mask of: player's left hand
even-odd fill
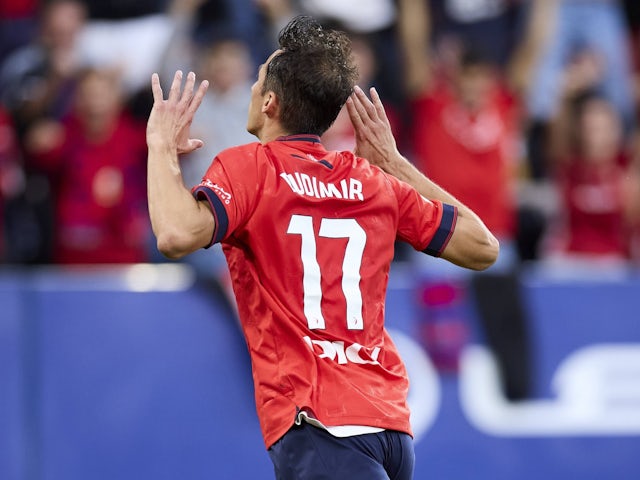
[[[152,76],[152,87],[154,102],[147,125],[147,143],[149,147],[167,148],[182,154],[191,152],[203,146],[203,140],[189,138],[189,130],[195,114],[203,99],[209,84],[206,80],[202,81],[194,93],[196,77],[193,72],[189,72],[183,89],[182,84],[183,73],[177,70],[172,83],[168,97],[164,99],[158,76],[155,72]]]
[[[389,121],[379,96],[375,88],[370,88],[371,101],[360,87],[356,86],[353,93],[346,102],[346,106],[355,131],[356,145],[354,153],[358,156],[365,158],[371,163],[388,171],[388,164],[399,156]]]

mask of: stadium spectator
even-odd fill
[[[0,99],[11,116],[17,135],[20,149],[24,151],[24,136],[31,126],[44,118],[59,119],[70,111],[75,85],[75,77],[81,64],[77,49],[79,36],[85,24],[87,10],[79,0],[52,0],[41,5],[41,10],[37,16],[38,26],[37,34],[30,43],[13,51],[0,66]],[[52,230],[51,188],[47,176],[25,158],[25,188],[8,206],[5,213],[10,237],[11,261],[18,263],[44,263],[51,260]]]
[[[469,268],[484,269],[496,259],[498,243],[474,213],[419,173],[398,152],[380,102],[370,104],[360,89],[350,105],[358,140],[358,150],[391,173],[386,173],[350,152],[327,152],[320,143],[320,135],[327,129],[352,91],[357,75],[349,59],[349,43],[346,35],[325,30],[309,17],[295,18],[281,33],[280,46],[260,68],[258,79],[252,88],[247,127],[260,141],[219,152],[193,194],[184,186],[178,156],[202,146],[202,141],[190,138],[189,126],[208,86],[204,81],[194,93],[195,75],[189,74],[183,89],[181,71],[176,73],[166,101],[157,76],[151,79],[155,102],[147,127],[150,216],[160,251],[175,259],[216,242],[222,242],[232,276],[240,317],[252,360],[256,402],[265,444],[273,461],[278,480],[326,477],[409,480],[413,473],[413,449],[410,438],[407,373],[384,327],[385,286],[397,236],[404,239],[416,248]],[[417,191],[392,174],[416,185]]]
[[[431,179],[472,208],[500,240],[501,246],[500,256],[489,272],[473,275],[451,270],[447,265],[418,257],[414,259],[418,275],[429,274],[452,282],[451,291],[472,291],[466,298],[474,299],[487,341],[496,355],[503,378],[503,387],[508,398],[515,400],[525,398],[530,392],[530,381],[526,311],[520,301],[517,273],[521,252],[518,236],[521,217],[529,222],[528,234],[540,235],[542,222],[539,215],[519,216],[517,197],[518,180],[521,166],[521,152],[519,148],[523,115],[520,99],[528,87],[528,74],[544,39],[546,14],[550,6],[544,1],[535,3],[527,18],[523,37],[508,64],[502,69],[471,45],[462,50],[440,51],[436,57],[430,43],[432,36],[431,11],[428,4],[419,0],[401,0],[399,4],[399,29],[406,73],[405,77],[407,93],[411,107],[411,148],[413,162]],[[459,333],[464,327],[456,325],[449,329]],[[427,280],[424,288],[429,289],[431,280]],[[450,341],[443,336],[443,344]]]
[[[550,28],[548,38],[542,45],[542,49],[531,73],[531,86],[527,93],[526,103],[531,122],[528,137],[530,154],[529,161],[533,178],[544,178],[552,161],[547,158],[544,146],[548,141],[548,125],[560,107],[562,92],[562,78],[565,66],[581,51],[587,49],[595,53],[603,64],[602,74],[596,87],[603,97],[612,104],[623,120],[625,135],[630,135],[635,121],[634,93],[631,85],[632,73],[630,31],[625,19],[621,2],[617,0],[545,0],[552,6],[546,20]]]
[[[44,4],[41,14],[38,35],[30,44],[15,51],[7,58],[0,68],[0,98],[13,117],[20,136],[32,123],[43,117],[60,118],[68,111],[73,90],[76,73],[80,65],[78,50],[78,41],[86,19],[86,9],[79,0],[53,0]]]
[[[561,257],[591,261],[607,259],[615,261],[627,261],[631,254],[631,233],[639,221],[640,199],[637,194],[638,178],[637,168],[632,164],[633,154],[624,134],[624,120],[614,104],[593,88],[598,85],[603,71],[600,57],[590,51],[583,51],[565,68],[560,107],[551,124],[550,138],[551,142],[550,156],[554,160],[553,171],[560,192],[561,203],[555,225],[549,235],[545,255],[556,261]]]
[[[55,223],[53,261],[57,263],[126,263],[148,261],[148,239],[150,233],[145,205],[145,153],[144,126],[134,122],[123,108],[123,93],[118,75],[110,70],[87,69],[80,74],[72,113],[61,122],[43,121],[33,126],[27,134],[28,153],[32,162],[49,175],[55,198]]]
[[[451,58],[436,57],[430,46],[431,32],[431,12],[427,4],[419,0],[402,0],[400,4],[399,29],[404,60],[406,89],[411,107],[411,149],[413,162],[432,179],[473,208],[488,226],[501,240],[501,262],[514,261],[516,257],[516,182],[521,160],[519,146],[522,118],[520,95],[528,89],[526,71],[531,68],[544,31],[545,2],[530,14],[521,47],[516,50],[509,66],[502,70],[472,46],[467,46]],[[447,158],[447,162],[440,162],[440,158]]]

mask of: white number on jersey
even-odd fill
[[[353,330],[363,330],[362,305],[362,297],[360,289],[360,270],[366,239],[366,233],[355,219],[336,219],[322,218],[320,223],[319,236],[326,238],[348,238],[342,268],[342,288],[346,303],[346,310],[347,328]],[[321,285],[321,273],[316,254],[316,239],[314,233],[312,216],[292,215],[287,234],[297,234],[301,236],[301,257],[303,268],[304,313],[310,329],[325,329],[325,322],[321,309],[322,292]]]

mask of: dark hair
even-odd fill
[[[357,69],[351,57],[351,42],[347,35],[341,31],[325,29],[313,18],[306,16],[298,16],[289,22],[279,33],[279,44],[282,51],[271,60],[267,67],[263,89],[263,93],[270,90],[276,94],[280,102],[280,121],[285,129],[292,134],[304,133],[321,135],[331,126],[350,94],[357,79]]]

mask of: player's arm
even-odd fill
[[[157,73],[152,76],[152,87],[154,103],[147,125],[148,165],[148,183],[147,187],[149,212],[153,231],[156,237],[158,250],[168,258],[176,259],[210,244],[214,229],[214,217],[207,202],[195,200],[190,191],[184,184],[178,158],[179,154],[188,153],[202,146],[202,140],[189,138],[189,128],[208,86],[204,80],[194,92],[195,75],[190,72],[182,90],[182,72],[178,71],[174,77],[168,97],[164,100]]]
[[[416,169],[397,149],[383,106],[375,89],[371,89],[372,103],[360,88],[356,87],[354,93],[347,102],[348,111],[356,133],[356,154],[367,159],[390,174],[414,187],[423,197],[452,205],[458,209],[458,215],[454,231],[441,257],[460,266],[476,270],[486,269],[496,261],[499,250],[498,241],[475,213]]]

